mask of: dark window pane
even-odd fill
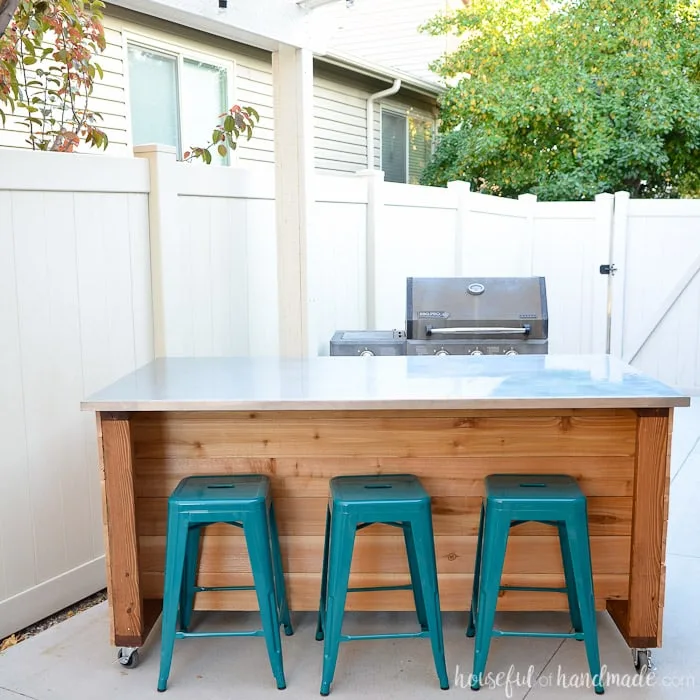
[[[405,116],[383,110],[381,126],[382,130],[382,151],[381,168],[385,172],[385,181],[405,183],[407,179],[407,121]]]

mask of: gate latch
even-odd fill
[[[605,264],[599,266],[599,271],[601,275],[614,275],[618,268],[613,264]]]

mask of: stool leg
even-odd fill
[[[585,645],[590,672],[594,685],[595,693],[600,694],[604,693],[604,688],[602,684],[599,653],[592,568],[586,511],[585,506],[574,517],[567,521],[567,531],[572,560],[572,565],[579,603]]]
[[[264,635],[272,671],[277,683],[278,689],[284,689],[286,685],[284,674],[276,596],[270,540],[270,532],[266,507],[263,503],[262,509],[245,519],[243,528],[251,564],[255,588],[258,600]]]
[[[196,584],[196,578],[201,530],[200,525],[190,526],[187,535],[187,539],[185,559],[183,575],[183,581],[180,594],[180,625],[182,630],[187,632],[190,626],[193,609],[194,596],[195,596],[194,588]]]
[[[326,518],[322,570],[319,609],[317,620],[317,625],[315,637],[317,641],[322,641],[324,637],[325,616],[327,611],[327,586],[328,562],[330,535],[330,524],[331,520],[330,509],[327,507]]]
[[[435,666],[441,689],[445,690],[449,688],[445,657],[436,562],[431,514],[429,506],[420,517],[420,522],[413,522],[413,538],[415,543],[416,555],[419,572],[419,585],[422,585],[423,596]]]
[[[291,622],[284,575],[278,532],[274,510],[274,505],[270,504],[269,514],[271,542],[275,580],[275,587],[277,598],[277,607],[279,612],[280,620],[284,627],[285,635],[290,636],[293,634],[293,628]]]
[[[157,689],[160,693],[166,690],[172,660],[176,631],[180,592],[182,584],[188,527],[187,521],[184,517],[180,516],[175,508],[169,508],[166,544],[166,551],[164,593],[162,619],[161,650],[160,669]]]
[[[580,610],[572,561],[568,538],[568,534],[565,522],[558,521],[557,526],[558,530],[563,563],[570,614],[573,630],[578,633],[582,632]]]
[[[478,617],[477,621],[474,652],[474,662],[471,683],[472,690],[478,690],[485,670],[493,629],[500,584],[510,528],[510,521],[507,515],[501,515],[486,505],[484,528],[483,558],[481,563],[482,571],[477,604]]]
[[[404,523],[402,526],[407,554],[412,587],[418,621],[422,631],[428,631],[428,627],[420,575],[416,555],[414,539],[410,523]]]
[[[325,634],[323,668],[320,694],[324,696],[329,694],[337,661],[350,573],[356,528],[356,524],[343,514],[336,513],[331,517],[326,611],[325,616]]]
[[[475,626],[478,610],[477,606],[481,569],[483,534],[484,520],[484,507],[482,502],[480,510],[480,517],[478,531],[473,583],[468,623],[466,632],[466,636],[471,638],[475,636],[476,627]]]

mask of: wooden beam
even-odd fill
[[[100,413],[98,417],[98,438],[102,484],[108,590],[110,603],[110,622],[112,643],[118,646],[138,647],[142,645],[149,631],[146,627],[140,588],[139,556],[134,493],[133,454],[130,423],[128,414],[114,413]]]
[[[608,610],[628,643],[632,647],[660,647],[665,574],[665,539],[668,491],[670,486],[669,461],[669,440],[671,425],[671,413],[669,409],[638,409],[632,525],[629,592],[627,601],[608,603]]]

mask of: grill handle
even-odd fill
[[[517,334],[528,335],[531,331],[531,326],[526,324],[519,328],[503,327],[458,327],[436,328],[429,326],[426,327],[426,336],[439,335],[466,334],[480,334],[485,335],[508,334]]]

